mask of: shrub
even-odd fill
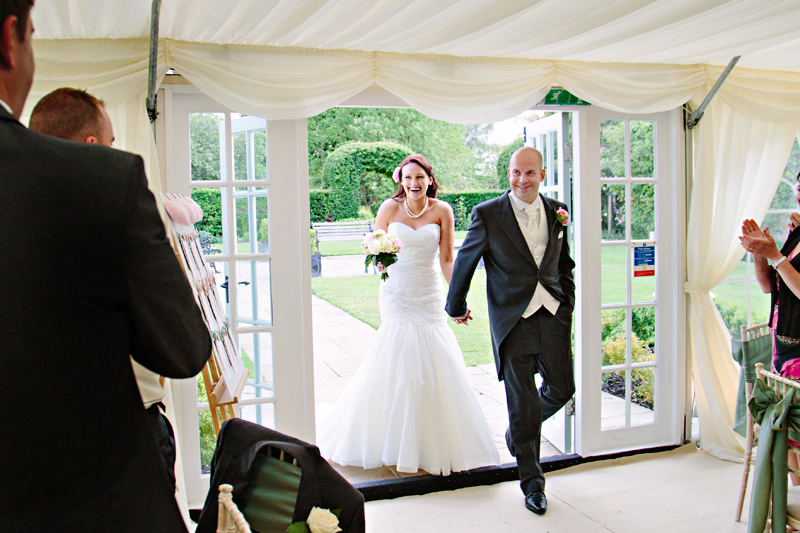
[[[360,219],[372,221],[370,222],[375,223],[375,216],[372,211],[370,207],[362,205],[358,211],[358,216]]]
[[[198,231],[207,231],[216,237],[222,236],[222,222],[221,199],[220,189],[214,188],[192,189],[191,197],[201,208],[203,212],[203,219],[194,225]]]
[[[393,171],[405,157],[413,153],[408,147],[392,142],[352,142],[340,146],[327,157],[323,168],[322,181],[323,187],[330,192],[325,208],[325,220],[337,220],[357,216],[359,208],[362,204],[359,190],[365,175],[370,174],[373,180],[378,175],[391,182]]]
[[[735,302],[723,301],[716,299],[714,301],[732,337],[737,338],[741,338],[740,325],[748,325],[748,312],[745,306]]]
[[[506,191],[498,190],[480,191],[444,192],[440,191],[437,197],[441,200],[447,202],[453,210],[456,230],[467,230],[469,225],[471,213],[474,207],[483,202],[494,198]]]
[[[258,240],[262,242],[269,242],[269,229],[268,218],[264,218],[260,220],[259,229],[259,233],[258,231],[259,238]]]

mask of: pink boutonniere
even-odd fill
[[[559,208],[556,213],[556,221],[567,227],[570,221],[570,216],[568,212],[563,208]]]

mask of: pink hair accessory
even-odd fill
[[[400,165],[399,167],[396,167],[393,173],[392,178],[395,183],[399,183],[401,179],[400,173],[401,169]]]

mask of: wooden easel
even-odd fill
[[[248,372],[237,349],[229,327],[225,311],[217,292],[214,274],[203,256],[197,232],[193,226],[181,225],[170,219],[170,238],[177,257],[192,287],[197,302],[212,338],[212,355],[202,371],[204,385],[207,396],[215,433],[217,436],[223,422],[237,416],[235,405],[239,400],[247,380]],[[183,196],[176,193],[161,193],[162,201],[174,200]]]

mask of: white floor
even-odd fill
[[[690,444],[674,451],[591,463],[547,474],[548,512],[543,516],[537,516],[525,509],[517,482],[366,503],[367,531],[376,533],[473,532],[601,532],[630,533],[653,532],[746,532],[748,493],[741,523],[733,520],[742,465],[716,459]]]

